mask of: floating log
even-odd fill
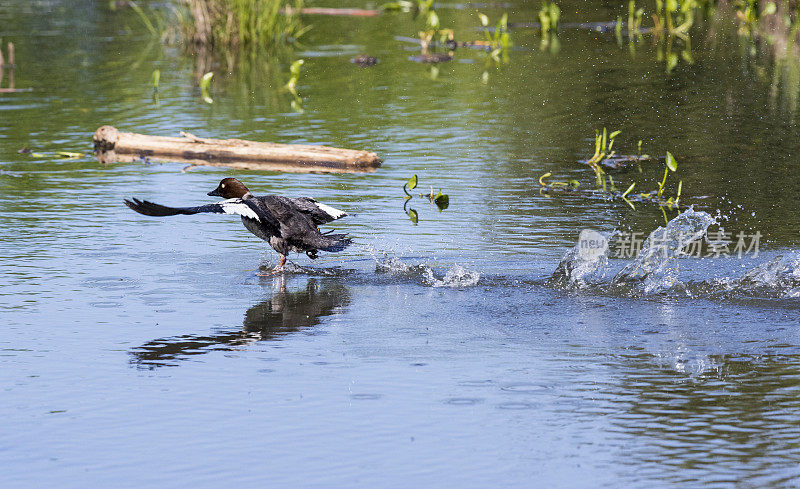
[[[381,160],[374,152],[336,148],[324,146],[268,143],[236,139],[214,139],[200,138],[182,131],[180,137],[151,136],[119,131],[112,126],[101,126],[94,134],[94,150],[100,163],[130,162],[139,159],[186,163],[192,166],[221,166],[238,169],[281,171],[307,173],[311,172],[352,173],[374,172],[381,164]]]

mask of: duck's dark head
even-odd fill
[[[230,177],[222,180],[217,188],[207,194],[208,195],[221,197],[226,199],[239,198],[243,198],[250,192],[245,185],[235,178]]]

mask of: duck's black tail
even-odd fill
[[[317,250],[328,252],[337,252],[343,250],[352,243],[352,239],[348,238],[346,234],[329,234],[325,235],[319,234],[306,242],[306,245],[312,246]]]
[[[329,235],[322,236],[320,241],[324,241],[323,245],[318,248],[322,251],[331,252],[338,252],[343,250],[349,246],[352,242],[352,239],[345,234],[327,234]]]

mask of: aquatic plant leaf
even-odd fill
[[[633,210],[636,210],[635,206],[630,200],[625,197],[622,197],[623,201],[627,203]]]
[[[60,151],[56,153],[58,154],[56,155],[68,158],[80,158],[84,156],[84,154],[82,153]]]
[[[408,211],[408,215],[410,219],[414,225],[417,225],[419,219],[418,218],[418,214],[416,210],[414,209],[409,209]]]
[[[293,62],[290,66],[290,74],[295,78],[299,77],[301,68],[304,63],[304,59],[300,59]]]
[[[605,127],[604,126],[603,130],[600,147],[602,152],[604,152],[607,146],[607,131]]]
[[[290,106],[295,113],[301,114],[305,112],[302,106],[302,103],[297,100],[292,100],[290,104]]]
[[[628,194],[634,189],[635,185],[635,183],[632,183],[628,188],[622,195],[622,198],[625,199]]]
[[[482,13],[478,13],[479,18],[481,23],[484,27],[488,26],[489,21],[488,17],[484,14]]]
[[[621,134],[621,130],[618,130],[613,132],[609,135],[609,139],[612,140],[617,136],[620,134]]]
[[[156,91],[158,89],[160,80],[160,71],[159,69],[155,69],[152,74],[152,77],[153,87]]]
[[[666,164],[669,169],[674,172],[677,170],[677,162],[673,155],[668,151],[666,153]]]
[[[427,21],[428,25],[432,28],[437,30],[440,25],[440,23],[438,15],[435,11],[431,10],[428,14]]]
[[[409,189],[413,189],[416,188],[418,180],[418,179],[417,175],[413,175],[408,181],[407,184]]]
[[[206,72],[201,79],[200,86],[201,90],[208,90],[211,80],[213,77],[214,73],[212,72]]]
[[[443,211],[449,207],[449,195],[441,193],[440,189],[439,192],[434,199],[434,204],[438,207],[439,211]]]
[[[667,73],[671,73],[677,65],[678,63],[678,56],[675,54],[670,54],[667,56],[666,65],[666,71]]]
[[[540,176],[539,181],[539,182],[542,187],[546,187],[547,185],[544,181],[544,179],[549,177],[553,174],[550,172],[548,172]]]

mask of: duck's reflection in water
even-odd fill
[[[207,336],[193,335],[184,335],[155,339],[131,350],[132,364],[142,368],[153,368],[163,366],[174,366],[194,355],[204,354],[213,351],[231,351],[253,342],[278,339],[284,335],[314,326],[325,316],[335,314],[336,310],[350,304],[349,289],[336,279],[304,278],[305,282],[298,287],[287,287],[287,279],[283,277],[276,277],[278,290],[268,299],[252,306],[246,311],[243,322],[243,328],[234,330],[224,330]]]

